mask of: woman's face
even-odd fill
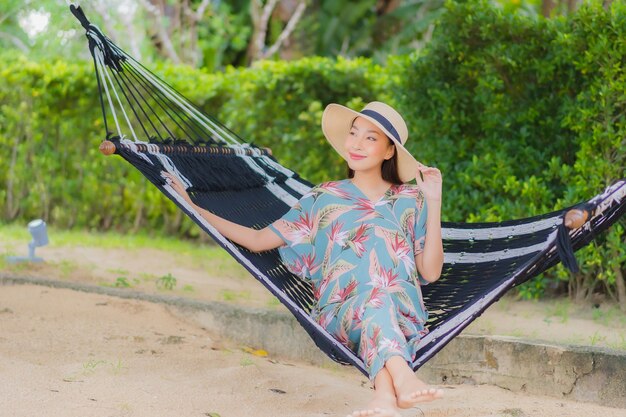
[[[355,171],[368,171],[377,168],[379,172],[384,160],[389,159],[393,156],[395,147],[386,135],[374,124],[365,118],[357,117],[354,121],[344,145],[349,167]]]

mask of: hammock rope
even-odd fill
[[[132,164],[244,267],[287,307],[320,349],[337,362],[354,365],[365,374],[363,362],[350,350],[336,340],[309,316],[314,300],[312,287],[285,269],[276,250],[254,253],[224,238],[172,189],[159,174],[164,169],[177,176],[187,185],[190,196],[197,205],[219,216],[246,226],[261,229],[279,218],[313,186],[295,172],[283,166],[267,150],[245,142],[123,51],[87,20],[80,7],[69,7],[85,29],[94,64],[107,139],[99,147],[104,154],[116,153]],[[626,179],[620,179],[591,199],[575,206],[533,217],[496,223],[442,223],[444,266],[441,277],[437,282],[421,288],[429,312],[428,333],[422,340],[413,368],[417,370],[487,308],[510,289],[532,278],[561,261],[572,270],[577,269],[574,251],[589,243],[597,234],[618,220],[626,211]],[[109,126],[115,126],[116,134],[110,131]]]

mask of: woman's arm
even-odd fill
[[[433,282],[440,278],[442,270],[444,257],[441,230],[441,200],[427,200],[427,210],[426,233],[423,251],[416,256],[416,266],[420,274],[426,281]]]
[[[284,243],[282,239],[268,227],[258,230],[235,223],[222,218],[198,206],[192,201],[183,185],[177,178],[166,172],[162,172],[162,175],[175,191],[210,224],[222,235],[240,245],[254,252],[259,252],[269,250],[283,245]]]
[[[426,233],[423,251],[416,256],[416,266],[420,274],[426,281],[433,282],[439,279],[442,271],[444,258],[441,227],[441,208],[442,186],[442,175],[438,168],[432,167],[428,167],[418,162],[418,171],[416,177],[416,182],[421,190],[426,202],[427,208]]]

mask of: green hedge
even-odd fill
[[[406,118],[411,131],[409,148],[423,163],[439,166],[444,174],[444,221],[493,221],[530,216],[560,208],[590,197],[615,179],[626,176],[625,125],[626,5],[616,1],[609,12],[594,4],[582,6],[572,17],[549,20],[505,13],[489,5],[488,1],[450,2],[427,49],[408,56],[391,57],[383,68],[367,60],[308,58],[292,62],[266,61],[247,69],[229,69],[223,73],[211,74],[185,67],[162,65],[153,70],[210,114],[216,117],[248,141],[272,148],[277,159],[314,183],[345,175],[345,166],[323,137],[319,124],[324,105],[334,101],[356,108],[376,98],[394,104]],[[120,158],[103,158],[96,147],[104,135],[92,64],[77,62],[39,62],[4,53],[0,65],[0,219],[10,222],[42,217],[59,227],[130,230],[145,229],[195,237],[199,231]],[[626,249],[623,220],[598,242],[580,252],[582,274],[573,278],[560,267],[523,289],[525,296],[541,295],[546,285],[562,279],[577,296],[586,297],[596,290],[618,291],[617,280],[626,271]]]
[[[568,19],[546,20],[499,12],[483,1],[447,4],[448,9],[429,48],[423,54],[399,59],[396,65],[399,82],[390,87],[401,110],[410,119],[414,154],[430,163],[440,166],[446,177],[446,217],[456,219],[496,221],[538,214],[567,206],[588,198],[615,180],[626,176],[626,150],[624,112],[626,108],[626,82],[624,69],[626,53],[626,5],[620,1],[607,12],[597,3],[586,5]],[[626,273],[626,247],[623,220],[605,236],[583,250],[578,257],[583,266],[581,275],[573,277],[560,266],[551,273],[567,282],[569,291],[578,298],[588,298],[597,290],[617,291],[616,281]],[[529,297],[542,293],[548,280],[541,279],[523,289]],[[626,306],[626,294],[621,294],[622,303]]]

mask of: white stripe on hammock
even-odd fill
[[[291,177],[285,181],[286,186],[287,185],[293,190],[303,195],[307,194],[307,193],[313,188],[308,185],[301,182]]]
[[[266,188],[271,192],[279,199],[289,206],[289,207],[293,207],[298,201],[298,199],[273,182],[266,183]]]
[[[293,190],[303,195],[307,193],[311,190],[310,186],[299,181],[293,178],[295,174],[293,171],[283,166],[275,161],[271,158],[266,155],[263,155],[263,160],[274,169],[280,172],[289,178],[284,182]]]
[[[447,228],[442,228],[442,238],[445,240],[485,240],[498,239],[534,233],[555,227],[562,223],[562,216],[559,214],[555,216],[530,223],[526,223],[513,226],[481,228],[475,229]]]
[[[156,157],[167,172],[173,175],[179,179],[182,183],[186,189],[193,185],[190,180],[183,175],[178,169],[170,158],[166,155],[161,153],[157,145],[155,144],[145,143],[148,152],[152,155]]]
[[[547,241],[545,241],[540,243],[526,247],[511,249],[507,249],[490,252],[475,253],[463,252],[459,253],[447,252],[444,253],[444,263],[448,264],[467,263],[497,262],[501,260],[518,257],[538,252],[544,249]]]
[[[512,226],[475,229],[442,228],[442,238],[446,240],[481,240],[500,239],[508,237],[529,234],[556,227],[562,223],[563,213],[556,216],[529,223]],[[607,187],[603,193],[592,198],[589,202],[598,205],[592,218],[599,216],[609,207],[614,204],[618,204],[626,195],[626,181],[619,181],[611,186]],[[588,220],[583,227],[591,227]]]
[[[601,194],[593,198],[590,202],[598,205],[597,206],[593,218],[595,218],[602,214],[606,209],[615,204],[620,204],[621,200],[626,197],[626,181],[617,181],[616,183],[606,188],[606,190]]]

